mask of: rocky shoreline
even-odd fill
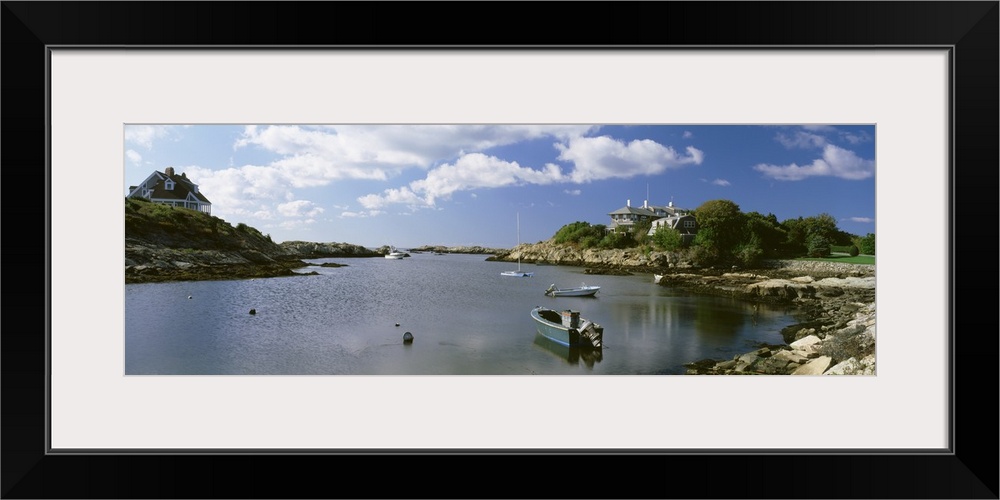
[[[870,275],[862,277],[846,275],[819,277],[787,271],[767,275],[749,272],[706,275],[683,273],[663,276],[660,286],[673,286],[695,293],[735,296],[751,302],[785,303],[796,307],[795,315],[799,322],[782,330],[784,345],[760,345],[757,350],[737,355],[730,359],[706,359],[686,364],[687,374],[846,375],[875,375],[875,276]],[[851,272],[868,274],[868,268]],[[824,263],[816,263],[815,269],[822,269]],[[795,267],[808,267],[797,261]]]

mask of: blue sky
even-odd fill
[[[548,240],[561,226],[576,221],[608,225],[608,213],[626,205],[667,205],[693,209],[709,199],[729,199],[746,212],[773,213],[779,221],[828,213],[837,219],[840,229],[857,235],[875,233],[875,125],[385,125],[284,125],[125,125],[125,190],[169,166],[196,182],[212,204],[212,214],[234,225],[242,222],[270,235],[274,241],[344,242],[368,246],[477,245],[508,248],[517,244],[519,219],[521,243]]]

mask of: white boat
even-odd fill
[[[390,252],[384,256],[387,259],[402,259],[408,256],[408,253],[398,251],[395,247],[390,247]]]
[[[521,270],[521,264],[520,253],[518,259],[517,271],[508,271],[500,272],[501,276],[526,277],[531,277],[534,273]],[[517,219],[517,232],[518,246],[520,245],[519,228],[519,213]]]
[[[654,274],[654,283],[659,284],[662,279],[664,275],[656,274]]]
[[[589,286],[583,283],[579,287],[563,288],[557,288],[553,283],[549,288],[545,290],[545,294],[552,297],[563,296],[595,296],[600,289],[600,287],[591,285]]]
[[[537,333],[563,346],[593,348],[602,348],[603,340],[603,327],[589,320],[580,317],[580,312],[569,310],[558,311],[538,306],[532,309],[530,315],[536,322],[536,329]]]

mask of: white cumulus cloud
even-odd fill
[[[279,170],[269,167],[247,165],[242,167],[214,170],[198,167],[177,167],[177,171],[185,173],[192,181],[199,185],[200,191],[206,195],[213,204],[213,215],[222,216],[228,214],[249,216],[257,218],[266,218],[265,213],[272,211],[275,204],[294,200],[295,196],[289,188],[289,181]],[[261,205],[267,206],[267,210],[261,210]]]
[[[139,153],[132,149],[126,150],[126,158],[134,164],[140,164],[142,160],[142,156]]]
[[[790,134],[780,133],[774,138],[788,149],[807,149],[820,148],[827,144],[827,139],[820,135],[802,131],[797,131]],[[813,127],[813,130],[824,130]]]
[[[279,214],[286,217],[315,217],[323,213],[324,209],[307,200],[296,200],[290,202],[277,204],[276,208]]]
[[[126,125],[124,129],[124,135],[126,143],[136,144],[147,149],[152,149],[154,140],[166,137],[170,135],[173,126],[157,125]]]
[[[581,137],[570,139],[567,144],[555,144],[560,151],[558,159],[571,162],[575,165],[568,178],[573,182],[582,183],[611,178],[629,178],[641,175],[658,174],[670,169],[703,162],[704,152],[690,146],[685,149],[685,154],[679,153],[671,147],[663,145],[651,140],[634,140],[628,143],[605,136],[598,137]]]
[[[716,179],[711,182],[711,184],[721,186],[728,186],[732,183],[724,179]]]
[[[874,176],[876,162],[858,157],[854,152],[827,143],[824,148],[822,158],[815,159],[811,164],[801,166],[797,164],[783,165],[759,164],[753,167],[756,171],[763,173],[767,177],[779,180],[797,181],[811,177],[826,176],[850,180],[860,180]]]
[[[279,169],[298,186],[320,186],[336,179],[353,179],[386,180],[409,168],[431,169],[439,158],[457,157],[464,152],[472,153],[495,147],[532,139],[551,137],[564,140],[587,133],[597,127],[572,125],[562,126],[529,125],[525,126],[487,126],[453,125],[303,126],[283,125],[279,126],[246,126],[242,135],[233,145],[234,149],[254,146],[282,156],[271,165]]]
[[[510,162],[480,153],[465,154],[452,164],[443,164],[429,171],[426,178],[411,182],[407,187],[385,189],[382,194],[370,194],[358,198],[358,202],[367,209],[378,209],[390,204],[406,204],[412,208],[425,207],[433,207],[439,199],[449,199],[456,192],[475,189],[505,187],[529,184],[548,184],[564,181],[564,176],[556,164],[547,164],[539,170],[521,166],[516,162]]]

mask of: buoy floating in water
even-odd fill
[[[192,296],[190,295],[186,298],[191,299],[192,299]]]
[[[403,340],[404,344],[411,344],[413,341],[413,337],[412,333],[407,331],[408,332],[405,332],[403,336]]]
[[[249,311],[249,314],[254,315],[256,314],[256,310],[253,308],[252,307]]]
[[[395,323],[395,326],[398,327],[401,325],[399,323]]]

